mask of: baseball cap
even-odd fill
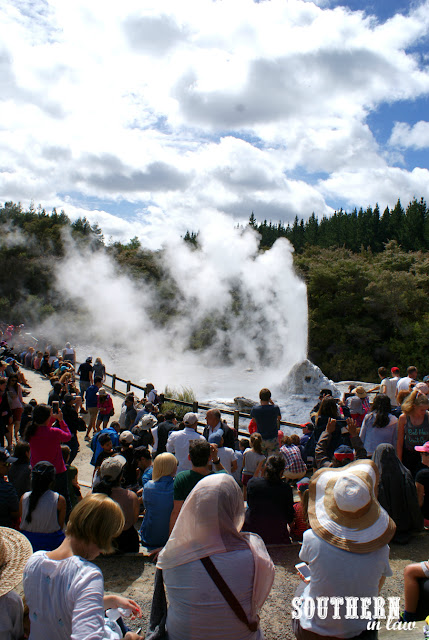
[[[354,460],[354,453],[352,449],[348,446],[346,445],[341,445],[334,451],[334,455],[337,460],[343,460],[347,458],[347,459]]]
[[[133,434],[129,430],[125,430],[119,435],[119,439],[121,443],[131,444],[133,442],[134,438]]]
[[[401,370],[397,367],[392,367],[391,369],[391,373],[399,373],[400,371]]]
[[[100,468],[100,478],[108,480],[113,481],[117,479],[120,475],[126,463],[126,458],[120,455],[115,456],[111,457],[104,460]]]
[[[198,416],[196,413],[188,412],[190,413],[186,413],[183,418],[183,422],[186,424],[193,425],[197,423],[198,421]]]

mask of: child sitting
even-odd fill
[[[72,508],[79,502],[82,500],[81,490],[78,481],[78,470],[75,466],[67,464],[70,456],[70,447],[64,444],[61,444],[61,449],[64,462],[66,466],[67,472],[67,477],[68,491]]]
[[[97,457],[95,464],[94,472],[93,477],[93,487],[100,481],[99,470],[104,460],[114,455],[113,444],[111,438],[108,434],[101,434],[98,438],[98,442],[101,447],[101,451]]]
[[[295,513],[294,521],[289,526],[290,534],[293,540],[296,541],[302,542],[303,538],[303,533],[310,528],[308,521],[308,516],[307,512],[309,492],[308,489],[310,480],[306,477],[297,482],[297,487],[300,500],[299,502],[295,502],[293,506]]]

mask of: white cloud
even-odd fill
[[[197,226],[203,217],[222,210],[238,220],[247,219],[253,209],[256,217],[289,220],[296,215],[329,214],[335,202],[361,205],[364,196],[390,205],[407,194],[428,197],[428,186],[419,176],[425,173],[392,166],[402,158],[381,147],[368,125],[366,116],[385,102],[413,100],[429,94],[429,72],[415,48],[429,32],[429,2],[382,23],[376,17],[342,7],[332,9],[326,2],[236,0],[232,3],[192,0],[182,4],[168,0],[124,0],[120,3],[50,0],[7,0],[0,9],[0,25],[2,29],[0,113],[0,200],[33,201],[47,207],[64,204],[88,209],[88,216],[98,215],[92,202],[97,197],[108,216],[108,202],[135,204],[135,226],[148,242],[158,242],[160,223],[177,233]],[[390,145],[419,148],[429,136],[424,121],[411,128],[405,121],[394,125]],[[106,219],[109,229],[123,238],[128,222],[116,224]]]
[[[419,121],[412,127],[406,123],[402,122],[396,122],[393,129],[389,142],[390,145],[405,148],[423,149],[429,147],[429,122],[423,121]]]

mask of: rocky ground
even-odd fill
[[[261,625],[267,640],[292,640],[294,636],[291,630],[291,601],[300,582],[294,566],[298,561],[299,545],[292,545],[285,547],[275,547],[268,549],[276,567],[276,574],[273,587],[261,613]],[[146,631],[148,625],[155,567],[150,558],[144,554],[137,556],[120,556],[99,558],[96,562],[104,574],[106,592],[113,592],[132,597],[141,605],[143,612],[143,619],[132,625],[136,630],[140,625]],[[391,565],[394,575],[386,581],[381,594],[384,597],[397,596],[401,598],[401,608],[403,608],[403,570],[406,564],[429,558],[429,533],[425,532],[414,537],[409,544],[403,546],[391,545]],[[79,474],[83,495],[89,490],[92,474],[92,468],[89,462],[91,455],[90,448],[83,438],[85,434],[80,433],[79,437],[80,441],[80,451],[75,461]],[[34,397],[39,402],[46,402],[50,388],[50,382],[33,372],[25,371],[28,380],[32,387],[29,398]],[[379,637],[383,639],[398,638],[405,640],[413,638],[423,638],[423,622],[418,622],[414,631],[387,630],[382,622]],[[118,417],[123,398],[118,395],[113,397],[115,412],[114,419]],[[356,580],[361,580],[365,577],[357,575]]]

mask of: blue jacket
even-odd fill
[[[151,548],[157,548],[165,545],[169,536],[169,523],[174,501],[174,479],[170,476],[164,476],[155,482],[151,480],[144,485],[143,496],[144,505],[146,510],[140,530],[141,541],[144,546]]]
[[[90,464],[94,466],[97,459],[102,450],[102,446],[99,443],[99,438],[101,434],[105,434],[109,435],[112,441],[113,448],[120,446],[119,445],[119,436],[116,430],[112,427],[108,427],[100,431],[95,435],[93,439],[96,438],[94,453],[91,459]]]

